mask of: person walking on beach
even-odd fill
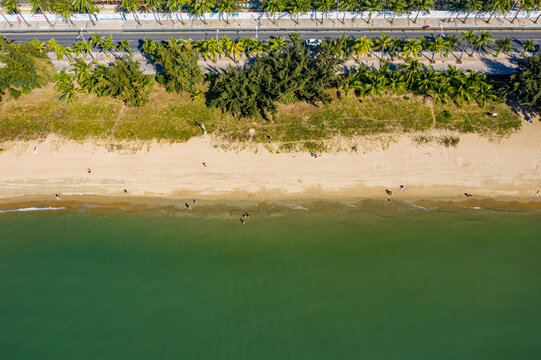
[[[242,224],[245,224],[245,220],[241,218],[240,220]]]
[[[197,203],[197,202],[194,198],[193,200],[193,204],[196,205]]]
[[[186,201],[185,205],[187,209],[190,209],[190,207],[188,203]]]
[[[207,163],[206,162],[202,162],[202,164],[205,168],[207,165]]]
[[[56,199],[59,200],[60,200],[60,197],[57,193],[56,195]]]
[[[405,185],[400,185],[400,190],[405,190]]]
[[[387,195],[392,196],[392,191],[387,189],[385,190]]]
[[[34,149],[33,153],[36,154],[37,154],[39,149],[37,148],[39,147],[35,146]]]
[[[88,174],[92,173],[91,172],[91,170],[89,167],[87,170]]]
[[[124,193],[127,193],[127,189],[123,189]]]
[[[357,152],[357,146],[353,146],[352,149],[352,151]]]
[[[463,194],[469,198],[471,198],[473,195],[469,193],[465,193]]]

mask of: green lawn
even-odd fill
[[[274,142],[279,142],[281,150],[325,150],[325,141],[338,136],[347,137],[351,136],[413,132],[421,132],[432,129],[447,129],[459,132],[477,132],[487,134],[504,134],[520,128],[520,120],[507,105],[497,103],[481,108],[476,105],[459,106],[449,104],[432,106],[431,102],[417,96],[390,96],[369,98],[361,100],[352,95],[349,99],[336,99],[328,105],[314,106],[304,103],[281,105],[274,121],[268,122],[261,118],[238,119],[215,108],[208,108],[202,99],[192,101],[189,95],[171,94],[156,86],[147,105],[139,108],[130,108],[111,98],[101,98],[87,94],[80,94],[78,100],[69,105],[64,102],[58,102],[54,89],[50,85],[14,100],[6,97],[0,105],[0,141],[42,139],[53,133],[69,139],[82,140],[89,138],[123,140],[127,139],[148,140],[152,139],[179,142],[201,134],[201,130],[196,124],[203,122],[208,132],[217,136],[226,142],[243,142],[268,143],[268,136],[272,136]],[[498,111],[499,115],[495,118],[486,114]]]

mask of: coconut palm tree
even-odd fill
[[[105,53],[108,51],[112,56],[116,57],[113,51],[114,50],[116,50],[116,48],[111,36],[108,37],[104,38],[103,39],[101,45],[100,43],[101,50],[104,54]]]
[[[266,46],[268,52],[271,53],[275,53],[280,52],[283,48],[287,46],[286,40],[282,37],[281,36],[277,38],[272,38],[267,41]]]
[[[55,51],[55,49],[58,45],[57,41],[53,38],[51,38],[48,42],[47,47],[49,52],[50,51]]]
[[[205,24],[207,24],[205,14],[211,12],[211,11],[213,7],[214,6],[212,1],[210,0],[192,0],[192,1],[189,5],[189,9],[191,14],[193,15],[197,15],[201,21]]]
[[[2,0],[1,5],[5,8],[7,13],[10,13],[15,14],[20,17],[25,24],[30,27],[30,26],[26,20],[21,13],[19,7],[19,0]]]
[[[9,21],[7,17],[5,16],[4,11],[3,12],[1,8],[0,9],[0,13],[4,19],[9,25],[10,27],[13,26],[13,23]],[[1,3],[0,1],[0,6],[3,7],[4,7],[3,0]],[[5,11],[8,12],[7,8]]]
[[[443,57],[443,51],[446,50],[448,51],[449,47],[448,42],[444,39],[440,37],[436,37],[433,42],[430,42],[429,47],[432,51],[432,57],[431,62],[434,63],[435,56],[437,53],[440,57]]]
[[[342,0],[338,3],[339,5],[339,10],[343,12],[343,17],[341,21],[343,23],[345,23],[345,17],[347,12],[356,11],[359,7],[359,1],[355,0]]]
[[[229,23],[229,16],[238,11],[239,7],[236,0],[220,0],[216,5],[216,10],[220,12],[220,16],[228,25]]]
[[[122,39],[121,41],[117,43],[116,47],[116,51],[119,53],[126,52],[131,55],[133,52],[129,43],[127,39]]]
[[[71,7],[73,11],[83,14],[87,14],[89,18],[93,25],[95,25],[95,22],[92,16],[98,9],[95,4],[95,0],[71,0]]]
[[[412,5],[411,3],[411,8],[416,11],[416,15],[414,19],[413,18],[413,23],[417,23],[418,16],[422,13],[427,13],[434,9],[435,7],[433,0],[413,0]],[[408,18],[409,20],[409,15]]]
[[[426,71],[422,72],[417,83],[418,90],[425,94],[427,94],[432,90],[435,85],[440,82],[441,73],[433,70],[432,68],[428,67]]]
[[[379,0],[364,0],[360,5],[360,10],[364,12],[366,11],[370,12],[366,21],[367,24],[370,23],[373,13],[373,12],[382,10],[382,8],[383,2]]]
[[[67,100],[68,104],[74,101],[77,97],[76,95],[77,91],[75,87],[74,82],[75,75],[66,72],[66,70],[62,70],[62,71],[54,77],[56,82],[55,89],[60,93],[59,100]]]
[[[137,13],[141,8],[141,0],[122,0],[120,7],[120,9],[129,13],[133,13],[135,19],[138,24],[141,25],[141,23]]]
[[[392,36],[381,33],[381,36],[375,39],[374,42],[374,49],[376,50],[380,50],[382,54],[382,60],[383,60],[386,50],[390,48],[392,40]]]
[[[222,38],[222,48],[224,49],[224,53],[225,53],[232,58],[231,59],[236,63],[238,62],[238,57],[243,53],[245,49],[242,47],[242,43],[238,42],[239,41],[234,41],[228,38]]]
[[[248,54],[248,56],[252,57],[257,56],[261,56],[265,54],[266,54],[266,44],[260,41],[255,40],[257,41],[253,42],[250,50]]]
[[[67,1],[61,1],[55,4],[55,12],[59,14],[64,18],[66,23],[70,23],[73,27],[74,23],[71,19],[71,15],[73,14],[73,11],[70,5]]]
[[[291,17],[295,22],[297,25],[299,22],[299,15],[302,14],[307,13],[311,8],[311,4],[310,0],[301,0],[299,1],[293,0],[288,2],[288,4],[285,9],[290,15]]]
[[[173,18],[173,13],[177,14],[176,15],[177,20],[179,20],[184,25],[184,21],[182,17],[182,11],[186,5],[189,1],[190,0],[167,0],[167,8],[170,13],[170,17],[172,22],[175,23],[174,19]]]
[[[468,54],[470,57],[474,55],[473,54],[475,50],[475,46],[477,41],[477,37],[474,31],[472,30],[468,30],[470,31],[463,32],[462,35],[462,39],[466,41],[470,46],[470,47],[472,50],[471,54]]]
[[[505,52],[503,53],[508,54],[511,52],[512,48],[511,42],[510,38],[506,37],[507,38],[501,39],[496,41],[496,43],[494,47],[497,51],[494,55],[494,57],[498,57],[501,52]]]
[[[218,41],[213,37],[207,41],[206,48],[207,53],[210,58],[211,58],[212,62],[216,63],[217,61],[218,56],[222,54],[222,50],[220,44],[220,42]]]
[[[318,0],[316,3],[317,10],[321,12],[322,12],[322,16],[321,23],[323,23],[324,19],[330,11],[336,7],[335,1],[333,0]]]
[[[30,3],[32,7],[32,11],[37,14],[42,14],[49,25],[50,26],[52,27],[53,25],[45,13],[44,9],[48,9],[48,3],[44,0],[30,0]]]
[[[388,22],[393,23],[395,18],[397,14],[401,14],[405,13],[408,6],[408,3],[404,0],[391,0],[389,3],[389,8],[392,9],[392,16],[390,20]]]
[[[419,40],[414,39],[411,39],[407,40],[403,47],[402,52],[403,55],[406,61],[410,61],[413,59],[417,59],[418,55],[423,49],[423,48]]]
[[[92,34],[92,35],[89,42],[94,46],[99,47],[101,46],[103,40],[102,39],[99,34]]]
[[[521,55],[522,57],[526,56],[527,52],[535,52],[536,48],[535,42],[531,40],[526,40],[522,45],[522,47],[523,51]]]
[[[87,79],[93,74],[92,68],[97,63],[94,61],[87,63],[84,61],[80,59],[76,59],[76,61],[73,67],[75,78],[80,85]]]
[[[482,30],[480,34],[477,38],[475,44],[475,48],[478,49],[483,49],[485,52],[489,46],[493,41],[492,38],[492,34],[491,34],[486,31]]]
[[[391,56],[391,58],[394,58],[394,56],[400,53],[402,49],[403,45],[403,43],[401,39],[397,38],[393,38],[391,41],[389,48]]]
[[[279,0],[265,0],[263,3],[262,9],[266,12],[268,17],[273,16],[273,21],[272,19],[273,24],[276,24],[276,13],[278,13],[284,10],[284,4]]]
[[[373,45],[373,41],[365,36],[362,37],[358,39],[355,39],[351,47],[351,54],[357,56],[356,61],[358,64],[360,61],[360,57],[365,55],[371,52],[372,50]]]
[[[148,10],[150,10],[153,14],[155,19],[158,24],[163,25],[161,20],[158,15],[158,11],[161,10],[162,6],[162,0],[146,0],[146,5]]]

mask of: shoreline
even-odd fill
[[[541,124],[523,124],[521,130],[505,137],[496,139],[476,134],[461,134],[457,147],[445,147],[436,143],[420,144],[414,142],[414,134],[339,139],[346,149],[354,143],[359,151],[323,153],[316,159],[304,152],[288,153],[272,153],[260,145],[246,143],[244,149],[225,150],[210,136],[199,137],[184,143],[85,141],[81,143],[51,136],[43,141],[2,143],[0,154],[0,208],[12,203],[42,203],[60,204],[65,201],[90,202],[120,202],[157,204],[195,199],[216,203],[265,203],[325,201],[356,201],[360,199],[386,200],[385,188],[393,191],[393,199],[412,203],[431,201],[443,202],[480,201],[487,199],[498,201],[539,202],[541,197]],[[473,199],[465,199],[464,192],[473,193]],[[61,195],[61,201],[55,201],[55,194]],[[406,185],[405,191],[398,190],[400,185]]]

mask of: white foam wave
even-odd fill
[[[60,210],[67,209],[64,207],[48,207],[44,208],[28,207],[29,208],[24,208],[5,210],[0,210],[0,213],[19,212],[38,211],[45,211]]]

